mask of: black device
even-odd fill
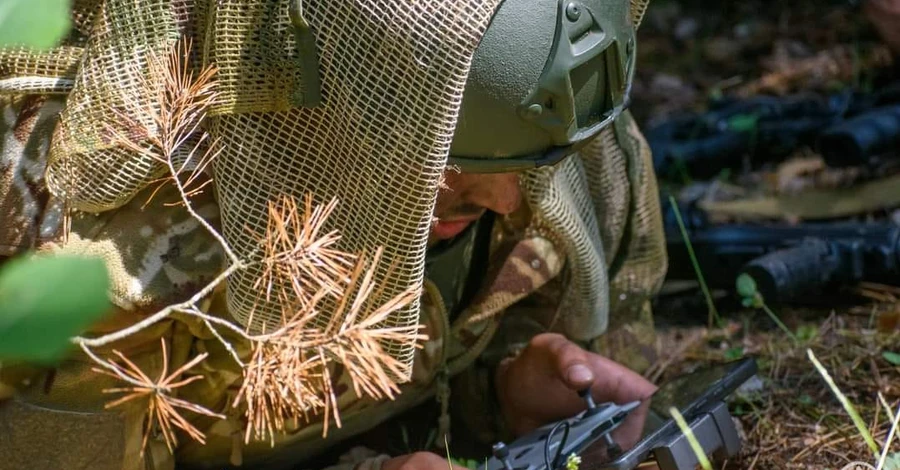
[[[509,444],[499,443],[494,446],[494,455],[480,470],[555,470],[565,468],[568,455],[578,455],[581,459],[580,470],[622,470],[634,468],[653,454],[661,470],[688,470],[696,467],[698,460],[687,439],[669,413],[671,406],[680,411],[706,454],[724,457],[736,455],[740,448],[740,441],[731,417],[723,400],[757,372],[757,364],[752,358],[706,368],[677,378],[662,386],[649,400],[649,405],[637,402],[620,405],[609,403],[595,405],[588,393],[582,393],[588,409],[572,418],[542,427]],[[640,436],[634,445],[623,448],[617,440],[616,430],[639,432]],[[633,413],[642,406],[648,409],[647,413]]]
[[[786,304],[799,301],[837,286],[848,285],[862,281],[892,283],[900,277],[900,226],[890,222],[843,222],[788,224],[746,224],[712,225],[706,219],[705,213],[690,205],[679,206],[698,263],[710,288],[734,289],[737,277],[745,273],[753,278],[766,302],[772,304]],[[674,208],[666,204],[665,225],[669,263],[667,280],[695,280],[696,276],[684,239],[675,220]]]

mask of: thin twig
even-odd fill
[[[142,382],[134,379],[122,373],[112,364],[96,355],[89,347],[84,344],[80,344],[82,351],[92,359],[97,364],[105,368],[116,375],[120,379],[132,385],[140,387],[146,385]]]
[[[202,318],[205,324],[217,339],[229,353],[235,361],[242,369],[245,365],[231,344],[225,340],[212,324],[207,318]]]
[[[187,310],[194,306],[198,302],[211,293],[217,286],[236,271],[244,268],[244,263],[234,264],[220,274],[212,281],[188,300],[184,302],[168,306],[138,322],[124,329],[96,338],[86,338],[78,336],[71,339],[74,344],[92,347],[101,347],[135,334],[148,327],[166,318],[174,312]]]
[[[244,263],[237,256],[221,234],[202,217],[196,213],[190,201],[190,198],[185,194],[185,190],[178,177],[176,176],[172,178],[174,184],[182,198],[185,208],[191,216],[197,220],[216,240],[222,246],[233,266],[238,266],[243,267]],[[178,174],[173,165],[171,159],[167,159],[167,165],[173,176]]]

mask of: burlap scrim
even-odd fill
[[[74,3],[76,27],[68,43],[49,53],[35,54],[9,48],[0,55],[0,92],[70,93],[51,147],[47,176],[48,186],[72,208],[96,213],[121,207],[166,171],[160,163],[122,147],[110,138],[110,127],[141,141],[127,123],[140,122],[144,131],[154,128],[139,111],[152,97],[145,94],[148,52],[164,53],[175,43],[188,37],[194,43],[195,64],[217,66],[216,84],[221,99],[210,111],[209,131],[222,147],[213,169],[225,238],[242,258],[251,256],[267,226],[267,204],[277,196],[313,194],[320,204],[336,197],[341,201],[327,228],[341,231],[341,249],[356,252],[384,247],[387,261],[378,269],[385,299],[422,285],[424,261],[438,181],[445,164],[473,54],[500,0],[364,0],[348,2],[302,0],[302,11],[317,36],[323,103],[316,109],[296,107],[303,74],[288,13],[289,1],[149,0],[79,0]],[[581,316],[592,316],[591,329],[577,328],[578,314],[567,320],[574,331],[603,333],[609,305],[607,253],[628,242],[628,252],[640,255],[645,245],[656,249],[658,237],[641,233],[642,221],[659,218],[626,191],[649,169],[624,168],[624,159],[615,160],[611,128],[577,159],[570,159],[556,168],[537,171],[523,178],[530,203],[538,209],[538,224],[566,248],[577,303],[593,307],[579,310]],[[265,302],[253,285],[260,272],[248,268],[228,281],[228,304],[232,316],[252,329],[279,324],[282,306]],[[655,267],[653,255],[622,278],[617,275],[613,291],[642,291],[640,266]],[[410,325],[418,322],[418,301],[389,318],[391,325]],[[412,359],[413,344],[389,344],[389,352],[409,365]],[[647,1],[632,0],[630,14],[636,25],[641,20]],[[630,223],[627,240],[613,235]]]
[[[421,286],[427,241],[438,182],[446,160],[472,55],[497,2],[451,0],[436,2],[377,1],[363,2],[305,2],[305,11],[320,41],[323,106],[317,109],[295,108],[281,112],[292,89],[283,87],[295,73],[293,68],[282,68],[262,41],[285,46],[284,57],[290,57],[291,32],[284,23],[251,35],[243,48],[216,50],[212,55],[221,64],[238,63],[231,55],[249,54],[261,57],[249,71],[222,69],[223,77],[235,77],[230,83],[243,84],[242,72],[248,77],[267,77],[256,93],[236,94],[232,105],[236,110],[265,109],[266,113],[223,113],[214,118],[213,135],[222,140],[223,151],[214,166],[226,237],[242,253],[256,246],[252,233],[265,233],[267,200],[282,192],[292,194],[313,193],[320,203],[336,196],[341,201],[329,228],[339,228],[346,249],[357,251],[384,245],[386,257],[396,265],[390,278],[385,278],[387,262],[379,268],[386,285],[385,296],[393,296],[411,286]],[[281,316],[280,306],[261,302],[253,284],[259,273],[250,269],[239,272],[229,283],[229,310],[244,322],[253,310],[253,323],[274,325]],[[390,318],[393,325],[409,325],[418,322],[418,301]],[[224,30],[215,34],[217,47],[236,34],[230,30],[249,22],[217,18],[215,26],[226,25]],[[256,22],[288,21],[286,11],[256,11]],[[389,345],[392,355],[411,362],[412,344]]]
[[[298,197],[311,192],[319,203],[337,197],[340,203],[327,228],[340,230],[342,250],[357,252],[385,248],[386,261],[378,269],[386,287],[381,294],[385,299],[422,284],[425,253],[438,181],[444,168],[472,56],[499,0],[413,2],[381,0],[358,2],[303,1],[303,14],[315,30],[319,51],[323,102],[319,109],[297,108],[292,100],[301,88],[302,76],[288,12],[289,2],[240,2],[148,0],[141,1],[107,0],[93,24],[51,152],[47,183],[74,208],[94,212],[119,208],[166,171],[160,163],[117,145],[109,136],[109,128],[140,139],[126,123],[143,118],[135,111],[149,104],[143,92],[148,51],[163,53],[179,39],[192,36],[198,61],[217,66],[217,88],[222,98],[210,111],[209,131],[222,147],[213,167],[225,238],[242,258],[259,251],[258,237],[265,233],[268,202],[283,193]],[[242,324],[253,318],[252,329],[279,324],[283,306],[264,301],[254,285],[260,273],[251,267],[228,280],[229,311]],[[392,326],[418,323],[417,301],[388,319]],[[412,361],[413,344],[388,344],[389,352],[409,365]],[[141,128],[153,129],[153,124],[141,121]]]

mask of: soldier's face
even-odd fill
[[[450,170],[444,170],[444,186],[439,189],[431,234],[431,241],[450,239],[460,233],[488,210],[504,215],[514,212],[521,203],[522,196],[519,186],[518,173],[495,173],[491,174],[467,173]]]

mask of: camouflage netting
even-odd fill
[[[649,4],[649,0],[630,0],[631,19],[634,24],[636,28],[640,26],[644,15]]]
[[[661,286],[667,262],[660,209],[656,200],[658,192],[652,170],[652,161],[646,146],[622,140],[643,139],[632,120],[622,121],[606,129],[575,158],[568,159],[553,168],[531,171],[522,180],[538,226],[566,252],[570,279],[561,309],[566,315],[561,318],[564,330],[575,339],[588,340],[602,334],[608,328],[610,312],[615,312],[621,325],[640,314],[644,304]],[[638,159],[629,160],[622,150],[623,143],[629,148],[646,150]]]
[[[224,26],[211,56],[225,64],[242,64],[235,57],[252,57],[254,66],[245,71],[221,70],[224,76],[268,77],[258,92],[236,95],[233,110],[222,110],[214,120],[213,134],[222,140],[224,152],[217,158],[215,175],[227,238],[242,252],[255,246],[250,230],[262,234],[266,223],[265,201],[279,192],[294,194],[309,191],[321,200],[336,196],[341,201],[331,222],[341,232],[346,248],[354,251],[384,246],[387,257],[397,263],[392,275],[385,279],[389,296],[422,282],[426,247],[437,184],[446,160],[472,54],[497,2],[452,2],[304,2],[308,20],[315,26],[320,44],[323,106],[317,109],[297,108],[285,110],[289,105],[279,83],[297,72],[282,63],[293,55],[293,37],[287,26],[286,1],[281,10],[256,12],[253,21],[218,18],[214,24]],[[252,268],[238,273],[229,284],[229,307],[240,320],[246,321],[257,297],[253,286],[257,273]],[[254,313],[254,323],[280,318],[280,306],[263,304]],[[392,319],[397,326],[418,322],[418,301]],[[394,355],[412,361],[412,345],[394,345]],[[231,45],[235,33],[261,32]],[[254,24],[274,24],[273,28],[255,28]],[[267,113],[242,113],[247,109],[263,110]],[[381,265],[382,277],[389,266]],[[272,46],[283,53],[273,55]]]
[[[60,46],[46,53],[37,54],[25,48],[0,48],[0,94],[21,94],[25,93],[48,94],[64,94],[69,92],[72,88],[85,43],[95,16],[99,9],[101,0],[76,0],[73,5],[72,28],[68,36]]]
[[[146,62],[149,51],[163,54],[182,37],[193,37],[197,62],[216,65],[220,99],[210,112],[210,132],[222,145],[214,170],[225,238],[242,257],[258,250],[258,236],[265,233],[268,202],[283,193],[299,196],[311,192],[319,203],[337,197],[340,203],[327,228],[341,230],[343,250],[355,252],[383,247],[394,268],[389,279],[384,277],[390,264],[382,264],[379,274],[387,285],[382,294],[386,299],[422,284],[425,251],[437,185],[448,152],[471,57],[498,1],[405,2],[388,0],[344,3],[303,1],[304,15],[315,29],[319,47],[323,105],[318,109],[295,108],[293,98],[301,89],[302,75],[288,12],[289,2],[193,2],[108,0],[101,4],[74,76],[67,69],[59,74],[75,80],[51,150],[47,179],[52,190],[76,209],[93,212],[117,209],[166,172],[162,164],[123,147],[110,138],[111,129],[141,141],[141,131],[155,127],[140,114],[153,95],[146,93]],[[253,328],[280,323],[282,306],[263,301],[254,286],[259,270],[247,269],[228,281],[228,304],[233,317]],[[418,323],[417,302],[390,318],[394,326]],[[407,363],[411,363],[413,344],[391,344],[390,353]],[[47,54],[33,58],[34,64],[47,58]]]
[[[571,158],[553,167],[528,172],[523,179],[527,197],[539,228],[566,252],[570,279],[561,307],[563,328],[573,339],[590,340],[607,330],[611,310],[623,318],[633,317],[640,312],[644,302],[660,288],[666,267],[665,242],[663,237],[661,215],[656,200],[657,190],[649,152],[631,161],[623,152],[622,147],[637,149],[648,148],[631,141],[643,138],[631,119],[621,118],[616,125],[608,127],[575,158]],[[647,0],[630,0],[630,16],[634,26],[638,27],[648,4]],[[634,73],[629,65],[628,75]]]
[[[166,173],[163,164],[148,157],[139,155],[115,141],[112,130],[140,142],[144,140],[140,134],[148,129],[152,132],[157,125],[143,112],[156,98],[156,93],[149,90],[146,75],[148,53],[153,52],[163,57],[186,31],[190,12],[184,3],[161,0],[134,2],[111,0],[101,4],[87,41],[77,75],[55,134],[48,162],[47,181],[51,191],[65,199],[72,208],[92,212],[100,212],[121,207],[151,182]]]
[[[257,237],[266,232],[268,202],[283,193],[298,196],[311,192],[319,203],[338,197],[340,203],[327,228],[341,231],[343,250],[358,252],[382,247],[395,267],[386,279],[387,263],[379,268],[386,298],[421,285],[427,240],[438,181],[444,168],[472,56],[500,0],[435,0],[431,1],[375,0],[348,2],[301,0],[303,13],[316,32],[322,87],[322,106],[314,109],[295,107],[295,96],[302,96],[302,70],[288,13],[291,1],[145,0],[80,0],[75,2],[76,30],[64,46],[44,55],[11,50],[0,53],[0,92],[70,92],[51,150],[47,179],[52,191],[75,209],[97,213],[121,207],[166,172],[162,164],[115,143],[111,129],[140,141],[155,128],[139,111],[152,103],[146,89],[147,53],[163,53],[183,37],[193,39],[196,65],[215,65],[219,101],[210,111],[209,131],[222,147],[213,169],[225,237],[241,256],[249,256],[258,246]],[[574,317],[568,330],[583,336],[604,331],[608,313],[607,270],[616,261],[613,297],[650,290],[658,282],[662,243],[658,211],[647,197],[637,199],[631,192],[636,183],[645,194],[649,167],[629,169],[609,130],[577,159],[571,159],[557,168],[534,172],[524,179],[530,203],[537,209],[540,226],[566,249],[577,295],[566,296],[583,303],[570,306],[595,317],[590,329],[578,328]],[[254,329],[280,322],[282,306],[262,301],[254,284],[260,273],[252,269],[240,272],[228,282],[228,305],[235,319]],[[393,325],[409,325],[418,322],[417,301],[391,318]],[[391,354],[410,363],[413,344],[392,344]],[[646,7],[646,0],[631,0],[631,19],[639,24]],[[608,254],[625,245],[638,262],[608,259]]]
[[[57,48],[50,54],[38,56],[25,49],[19,48],[0,49],[0,94],[20,94],[24,93],[47,94],[64,94],[69,92],[73,86],[75,74],[79,60],[83,51],[80,47],[63,46]]]

